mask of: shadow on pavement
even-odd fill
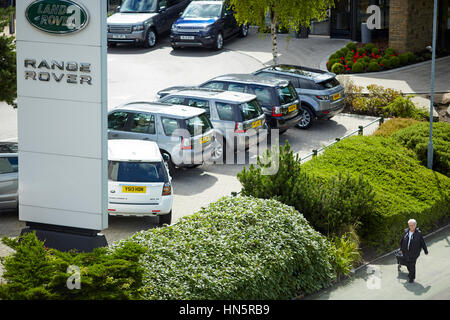
[[[422,295],[428,292],[431,288],[431,286],[423,287],[424,286],[417,282],[412,283],[406,282],[402,285],[409,291],[415,294],[416,295]]]

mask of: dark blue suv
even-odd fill
[[[177,49],[181,47],[202,47],[213,48],[217,50],[222,50],[224,40],[228,39],[237,35],[242,37],[246,37],[248,33],[248,25],[246,24],[239,26],[234,16],[234,12],[229,6],[228,1],[218,0],[214,1],[211,0],[207,1],[192,1],[184,11],[180,18],[172,25],[170,39],[173,49]]]

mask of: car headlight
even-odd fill
[[[213,26],[214,25],[206,25],[202,28],[204,29],[202,30],[206,32],[211,30]]]
[[[133,26],[132,30],[135,31],[141,31],[145,29],[144,25],[136,25],[138,26]]]
[[[177,27],[174,23],[171,28],[171,31],[177,31]]]

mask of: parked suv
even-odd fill
[[[17,143],[0,143],[0,211],[4,210],[17,209],[18,207],[18,156]]]
[[[159,225],[170,224],[172,215],[173,193],[172,189],[171,178],[167,170],[164,160],[156,143],[152,141],[132,140],[110,140],[108,143],[108,211],[110,215],[137,216],[159,216]]]
[[[170,39],[173,49],[177,49],[181,47],[205,47],[212,48],[219,50],[223,48],[223,41],[238,35],[242,37],[246,37],[248,33],[248,24],[239,25],[235,19],[233,10],[229,6],[228,1],[192,1],[184,11],[180,18],[172,25]]]
[[[170,31],[173,22],[178,18],[180,14],[187,6],[191,0],[123,0],[122,4],[118,8],[118,12],[107,18],[108,32],[107,38],[108,40],[108,46],[113,46],[118,43],[139,43],[148,48],[154,46],[159,36]]]
[[[301,99],[303,112],[302,119],[296,126],[302,129],[310,128],[315,118],[329,119],[338,114],[344,109],[344,105],[343,101],[345,96],[344,89],[337,79],[335,74],[321,70],[291,65],[277,65],[264,68],[253,73],[262,77],[275,77],[279,79],[285,79],[291,81]]]
[[[182,107],[169,104],[145,102],[133,102],[121,106],[109,112],[108,119],[108,139],[133,139],[155,141],[158,145],[163,155],[166,155],[170,172],[172,173],[175,167],[194,167],[200,165],[211,158],[215,149],[216,144],[213,127],[204,110],[185,106]]]
[[[162,102],[189,106],[204,109],[212,124],[217,133],[216,137],[218,142],[214,158],[215,160],[225,158],[227,149],[234,152],[238,147],[238,143],[240,149],[242,143],[245,143],[244,147],[248,148],[258,143],[267,137],[267,129],[264,112],[255,95],[250,94],[202,88],[192,88],[173,92],[160,100]]]

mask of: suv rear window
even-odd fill
[[[240,109],[242,118],[242,121],[246,121],[251,120],[257,118],[263,114],[262,108],[256,100],[252,100],[254,101],[247,102],[240,105]]]
[[[187,129],[191,136],[193,136],[206,133],[207,132],[212,129],[212,125],[205,113],[201,114],[201,115],[185,120],[186,129]]]
[[[140,182],[144,183],[149,182],[168,182],[168,178],[167,173],[162,162],[133,162],[113,161],[109,161],[108,172],[109,180],[119,182]]]
[[[336,87],[340,85],[339,81],[335,78],[330,78],[330,79],[317,83],[316,84],[317,89],[322,90],[330,89]]]
[[[280,100],[280,104],[282,105],[286,104],[291,103],[298,99],[298,96],[292,84],[289,84],[288,86],[277,88],[277,92]]]

